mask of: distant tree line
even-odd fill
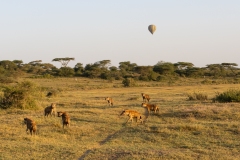
[[[37,60],[24,64],[22,60],[4,60],[0,61],[0,82],[6,81],[8,77],[18,77],[23,75],[26,73],[41,77],[79,77],[98,78],[110,80],[122,80],[126,78],[132,78],[136,80],[149,81],[160,81],[167,78],[176,77],[192,77],[196,78],[209,76],[218,78],[219,77],[235,77],[240,76],[240,69],[236,63],[207,64],[206,67],[195,67],[193,63],[187,62],[179,62],[175,63],[160,61],[152,66],[139,66],[135,63],[131,63],[130,61],[120,62],[118,67],[111,65],[111,60],[104,60],[89,64],[83,65],[82,63],[78,63],[72,68],[67,66],[68,62],[75,59],[66,57],[67,58],[56,58],[51,61],[59,62],[63,65],[59,68],[56,67],[52,64],[48,63],[44,63],[40,60]]]

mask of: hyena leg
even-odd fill
[[[157,113],[157,109],[155,109],[155,113]]]
[[[127,120],[126,124],[127,123],[131,120],[132,122],[132,117],[131,117]]]
[[[31,136],[33,131],[31,128],[30,131]]]

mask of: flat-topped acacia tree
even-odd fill
[[[235,63],[221,63],[222,66],[230,70],[231,70],[231,71],[235,77],[236,75],[237,77],[237,72],[236,74],[234,70],[236,70],[236,68],[235,67],[239,65]]]
[[[35,66],[40,65],[42,61],[43,60],[37,60],[29,62],[30,65]]]
[[[65,58],[56,58],[51,61],[53,61],[60,62],[62,66],[63,67],[67,67],[67,64],[70,62],[68,61],[75,60],[75,58],[71,58],[67,57]]]

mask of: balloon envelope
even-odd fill
[[[156,30],[156,26],[154,25],[150,25],[149,24],[148,29],[151,33],[152,35]]]

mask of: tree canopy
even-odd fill
[[[63,67],[67,67],[68,63],[72,60],[75,60],[75,58],[72,58],[67,57],[63,58],[55,58],[51,61],[55,62],[53,61],[60,62],[62,66]]]

